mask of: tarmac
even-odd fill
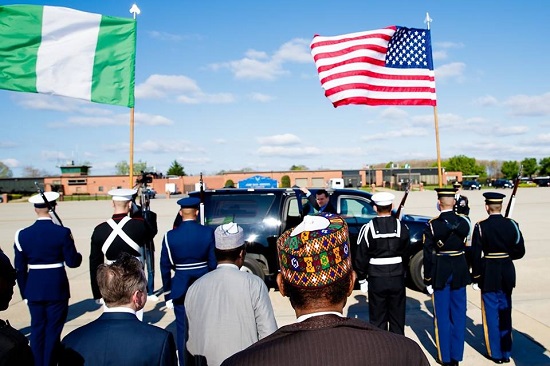
[[[510,365],[550,365],[550,253],[550,188],[519,188],[512,216],[519,224],[525,238],[526,254],[524,258],[515,262],[517,277],[517,286],[513,294],[513,352]],[[88,259],[91,235],[95,226],[112,215],[111,201],[81,201],[77,202],[59,202],[57,211],[65,226],[71,228],[78,249],[84,257],[82,265],[75,269],[67,268],[72,294],[67,321],[62,336],[95,319],[101,314],[102,308],[93,301],[90,288]],[[433,323],[433,308],[430,297],[425,294],[407,289],[406,336],[416,341],[424,351],[431,365],[437,365]],[[493,365],[483,356],[486,352],[480,311],[480,293],[468,287],[467,292],[468,300],[466,338],[463,365]],[[31,204],[23,202],[0,203],[0,247],[13,260],[13,247],[14,235],[17,229],[31,225],[36,218]],[[163,233],[170,230],[178,208],[176,202],[178,195],[167,199],[159,195],[151,203],[151,209],[158,214],[159,233],[155,239],[156,247],[156,263],[155,288],[160,291],[162,285],[158,264]],[[12,326],[28,336],[30,332],[30,314],[17,289],[8,309],[0,314],[0,318],[9,320]],[[414,191],[409,194],[404,213],[436,216],[436,194],[432,191]],[[167,309],[162,298],[157,302],[148,302],[145,307],[144,320],[175,333],[175,320],[173,311]],[[270,295],[279,327],[294,322],[295,315],[287,299],[271,288]],[[368,304],[366,295],[356,289],[348,300],[345,310],[345,315],[368,321]],[[473,223],[485,218],[483,190],[462,192],[468,197],[471,210],[470,217]],[[403,192],[396,192],[396,203],[400,201]],[[506,203],[511,189],[498,191],[507,194]]]

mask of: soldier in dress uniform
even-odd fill
[[[362,227],[359,234],[357,251],[354,260],[360,285],[363,292],[368,292],[369,312],[370,323],[382,329],[404,335],[406,300],[405,282],[406,254],[410,239],[408,228],[390,214],[395,196],[388,192],[380,192],[372,196],[378,216]]]
[[[444,365],[457,365],[463,359],[466,313],[466,287],[470,282],[470,275],[465,255],[466,240],[470,232],[470,223],[468,217],[454,212],[453,207],[455,200],[455,190],[447,188],[437,188],[438,200],[438,206],[441,212],[439,216],[430,221],[424,232],[423,252],[424,270],[424,281],[427,287],[427,292],[433,296],[435,337],[438,354],[438,362]]]
[[[67,317],[70,292],[68,279],[65,269],[65,265],[71,268],[78,268],[82,261],[82,255],[77,251],[70,229],[53,223],[48,206],[41,194],[30,197],[29,202],[33,203],[38,218],[34,224],[26,228],[18,230],[15,235],[15,268],[17,272],[17,281],[22,297],[29,307],[31,318],[31,329],[30,342],[36,365],[44,365],[49,366],[55,364],[57,355],[55,354],[60,342],[60,336]],[[44,195],[50,206],[55,206],[59,194],[55,192],[45,192]]]
[[[470,209],[468,203],[468,199],[467,197],[460,194],[461,188],[462,186],[460,182],[457,181],[452,184],[456,191],[455,195],[455,199],[454,210],[457,214],[469,215]]]
[[[214,228],[200,225],[197,221],[199,211],[200,199],[192,197],[187,197],[177,201],[182,219],[182,223],[174,229],[167,232],[163,238],[160,261],[160,269],[167,308],[174,309],[177,328],[177,342],[179,365],[185,365],[187,354],[185,346],[187,335],[187,324],[184,303],[186,292],[194,281],[208,272],[216,268]],[[172,278],[172,271],[175,272]]]
[[[95,227],[91,239],[91,247],[89,260],[90,266],[90,274],[93,297],[99,305],[102,303],[101,295],[96,278],[96,273],[98,266],[104,263],[110,264],[116,260],[123,251],[143,261],[144,246],[147,235],[145,224],[142,219],[132,219],[129,215],[132,197],[137,191],[133,189],[115,189],[108,192],[112,197],[112,203],[114,210],[113,216],[108,220]]]
[[[485,198],[485,208],[490,217],[477,223],[474,228],[472,243],[473,257],[472,273],[474,289],[481,289],[483,320],[487,357],[498,364],[510,362],[512,343],[512,327],[511,312],[512,308],[511,295],[516,283],[515,267],[512,261],[523,257],[525,253],[524,239],[518,225],[514,220],[502,216],[501,213],[504,194],[493,192],[488,192],[483,194]]]

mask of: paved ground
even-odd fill
[[[548,310],[550,301],[549,269],[550,257],[550,222],[548,218],[550,211],[550,188],[520,189],[513,216],[519,223],[525,237],[527,253],[523,259],[516,262],[518,285],[513,295],[514,350],[511,365],[550,365],[550,314]],[[63,335],[99,316],[102,309],[91,300],[88,261],[90,236],[95,226],[111,215],[110,201],[94,201],[90,202],[60,202],[58,212],[65,225],[71,228],[79,251],[86,257],[80,268],[67,270],[70,281],[72,295],[67,323]],[[435,359],[436,351],[433,340],[432,309],[430,297],[408,289],[407,298],[407,320],[406,335],[420,343],[432,365],[436,365]],[[479,293],[468,288],[468,315],[464,365],[492,365],[482,356],[485,352],[481,320]],[[13,259],[13,235],[18,228],[30,225],[34,220],[34,213],[31,205],[27,203],[0,204],[0,247]],[[1,319],[9,319],[12,325],[26,334],[29,333],[30,315],[17,290],[8,310],[0,314]],[[162,300],[156,303],[146,303],[144,320],[175,332],[174,314],[167,310]],[[406,207],[406,212],[431,216],[436,214],[435,205],[435,192],[411,192]],[[176,198],[166,199],[159,198],[152,201],[151,206],[158,215],[159,233],[163,233],[170,229],[177,209]],[[271,295],[279,326],[290,323],[296,319],[287,299],[282,298],[278,292],[271,290]],[[349,299],[346,309],[347,315],[368,320],[367,298],[357,290]],[[470,217],[475,222],[485,217],[481,191],[464,192],[470,201],[471,212]],[[157,269],[156,288],[161,288],[160,277]],[[157,248],[160,248],[161,234],[156,238]],[[395,193],[400,200],[401,193]],[[510,194],[510,189],[503,192]]]

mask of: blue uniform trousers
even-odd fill
[[[60,342],[60,337],[68,312],[68,299],[59,301],[28,301],[31,318],[31,327],[30,344],[34,357],[36,366],[48,366],[55,365],[57,361],[56,351]]]
[[[153,295],[154,293],[154,274],[155,270],[154,265],[154,251],[149,248],[145,248],[145,259],[146,263],[145,263],[147,271],[147,294],[149,295]]]
[[[457,289],[452,289],[450,285],[452,276],[450,277],[444,288],[435,290],[432,298],[434,309],[434,314],[435,336],[438,353],[438,357],[441,362],[462,361],[463,357],[465,336],[466,318],[466,287],[461,287]]]
[[[512,327],[511,312],[512,308],[511,295],[502,291],[494,292],[482,292],[482,306],[483,326],[487,352],[489,357],[496,359],[510,358],[512,345]]]
[[[177,337],[176,338],[178,354],[179,364],[181,366],[185,366],[186,356],[186,342],[188,337],[187,330],[187,322],[185,308],[182,300],[182,304],[174,303],[174,310],[176,322]]]

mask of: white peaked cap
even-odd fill
[[[372,195],[372,199],[377,206],[388,206],[392,204],[395,197],[392,193],[386,192],[379,192],[381,193],[376,193]]]
[[[133,189],[113,189],[108,192],[108,194],[112,196],[112,200],[115,201],[128,201],[132,200],[133,195],[137,193],[137,190]]]
[[[45,203],[43,198],[41,194],[36,194],[32,196],[27,200],[31,203],[40,205],[42,205],[42,203],[45,207]],[[48,202],[52,202],[56,201],[59,197],[59,193],[50,191],[48,192],[44,192],[44,196],[45,196]]]

